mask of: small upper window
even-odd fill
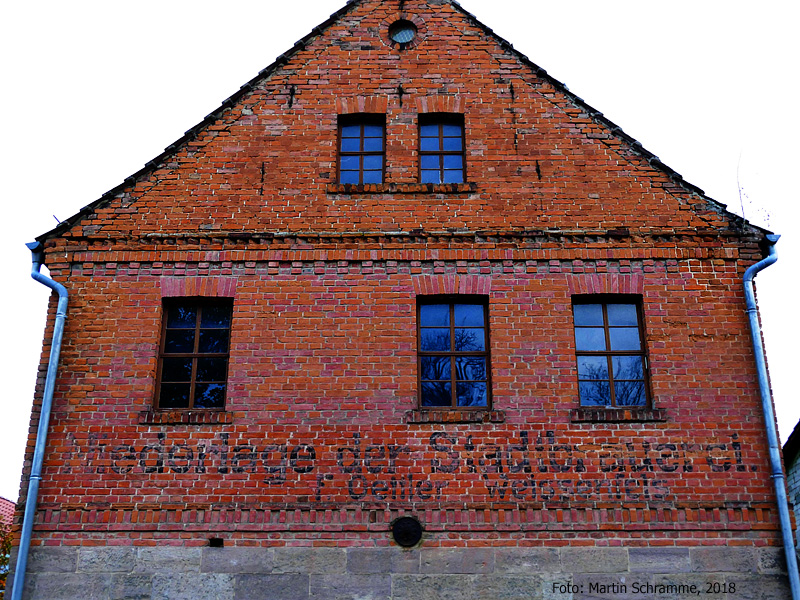
[[[420,183],[461,183],[465,182],[464,124],[463,115],[437,114],[428,114],[420,116]]]
[[[229,300],[179,299],[165,303],[161,345],[158,368],[158,381],[156,399],[156,407],[163,410],[186,409],[223,409],[225,404],[229,351],[232,306]]]
[[[490,400],[489,372],[490,374],[487,304],[468,297],[438,298],[434,297],[420,301],[418,308],[418,358],[420,407],[425,408],[475,408],[488,407]]]
[[[383,184],[384,170],[385,144],[384,140],[385,124],[385,116],[360,114],[340,117],[339,130],[339,183],[346,184]]]
[[[624,297],[585,296],[573,301],[573,308],[579,389],[581,405],[618,407],[629,406],[644,406],[648,404],[647,367],[640,305]]]

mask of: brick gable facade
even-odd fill
[[[177,597],[182,589],[224,598],[401,598],[467,590],[476,598],[570,598],[616,584],[718,586],[711,591],[761,590],[761,598],[785,597],[778,525],[740,283],[745,268],[761,258],[764,232],[727,213],[454,4],[443,0],[353,1],[137,175],[43,237],[50,275],[70,289],[71,297],[34,535],[29,598],[52,598],[90,592],[98,597]],[[482,408],[431,410],[420,405],[419,301],[431,297],[481,298],[487,303],[491,400]],[[165,301],[184,298],[229,299],[233,304],[224,410],[163,410],[157,406]],[[581,405],[572,303],[586,295],[639,303],[647,364],[648,403],[614,408]],[[384,183],[355,186],[338,183],[339,117],[362,113],[385,115]],[[452,184],[419,184],[419,122],[425,114],[463,114],[466,181]],[[396,545],[390,529],[404,515],[422,523],[422,541],[409,550]],[[416,25],[416,39],[403,48],[390,41],[388,28],[402,16]]]

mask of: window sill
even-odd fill
[[[439,423],[501,423],[505,421],[505,411],[483,409],[479,410],[456,409],[434,410],[422,410],[418,409],[405,412],[405,423],[410,424]]]
[[[456,194],[476,192],[477,188],[476,183],[469,183],[447,184],[396,184],[392,183],[376,184],[365,184],[361,185],[351,184],[327,184],[327,192],[333,194],[363,194],[388,193],[425,194],[435,193],[436,194]]]
[[[198,425],[215,424],[227,424],[233,422],[232,413],[218,410],[184,410],[162,411],[150,409],[139,413],[139,424],[146,425],[171,424],[194,424]]]
[[[666,421],[666,411],[662,409],[656,409],[641,407],[617,408],[587,407],[583,407],[571,410],[571,420],[573,423],[588,422],[599,422],[603,423],[620,422],[661,422]]]

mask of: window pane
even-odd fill
[[[449,381],[451,377],[451,361],[449,356],[434,356],[432,357],[421,357],[421,371],[420,376],[422,380],[445,380]]]
[[[603,326],[603,320],[602,305],[598,304],[577,304],[573,306],[574,318],[574,324],[577,326]]]
[[[486,381],[486,362],[484,358],[480,357],[456,357],[456,376],[457,380]]]
[[[455,328],[455,350],[464,352],[481,351],[485,351],[484,329],[466,328]]]
[[[439,133],[439,129],[438,125],[422,125],[420,129],[421,137],[438,137]]]
[[[352,156],[340,156],[340,170],[359,170],[360,166],[360,157],[356,155]]]
[[[438,170],[440,167],[440,155],[421,155],[421,169],[434,169]]]
[[[443,149],[446,151],[460,151],[462,148],[462,141],[461,137],[454,138],[450,137],[451,138],[443,138]]]
[[[421,170],[421,183],[432,183],[436,184],[441,183],[440,171],[436,170]]]
[[[467,304],[455,304],[454,310],[455,325],[461,327],[482,327],[484,324],[484,309],[483,305]]]
[[[639,334],[638,328],[609,328],[609,335],[612,351],[636,351],[641,349]]]
[[[161,380],[165,382],[190,382],[192,377],[192,358],[164,358],[162,368]]]
[[[644,381],[615,381],[615,401],[617,406],[642,406],[646,404],[646,398],[644,385]]]
[[[579,379],[609,380],[608,363],[606,356],[578,356],[578,375]]]
[[[468,382],[470,383],[459,382],[457,385],[457,400],[458,406],[487,406],[487,388],[486,383],[476,382]]]
[[[346,126],[342,126],[341,131],[342,131],[341,138],[356,138],[360,137],[360,125],[348,125]]]
[[[609,322],[609,326],[629,326],[638,327],[638,323],[636,306],[631,304],[609,304],[607,307],[607,311]]]
[[[462,133],[462,128],[460,125],[448,124],[443,124],[443,135],[449,137],[461,137]]]
[[[190,383],[162,383],[160,387],[159,403],[159,408],[165,409],[184,408],[189,408]]]
[[[202,309],[201,318],[201,328],[229,328],[231,312],[229,306],[207,306]]]
[[[364,144],[364,152],[381,152],[383,148],[383,142],[382,138],[366,138],[363,140]]]
[[[359,171],[340,171],[340,183],[345,184],[359,184]]]
[[[167,330],[165,336],[165,340],[164,353],[191,353],[194,349],[194,344],[195,330]]]
[[[362,179],[364,184],[378,184],[382,183],[382,171],[364,171]]]
[[[581,405],[588,406],[604,406],[610,404],[610,391],[608,381],[586,382],[581,381],[579,385]]]
[[[193,329],[196,325],[196,307],[180,307],[176,306],[168,309],[167,328],[171,329],[178,328],[188,328]]]
[[[201,330],[200,334],[199,347],[198,351],[201,353],[226,353],[228,349],[229,330]]]
[[[358,152],[360,149],[360,138],[343,138],[341,141],[341,150],[344,152]]]
[[[452,402],[451,395],[451,383],[447,382],[422,382],[421,387],[421,406],[451,406]]]
[[[617,356],[612,358],[614,379],[620,379],[635,380],[644,378],[643,369],[643,362],[641,356]]]
[[[424,327],[439,326],[448,327],[450,323],[450,307],[446,304],[430,304],[420,306],[420,326]]]
[[[604,328],[594,328],[576,327],[575,331],[576,347],[578,351],[606,351],[605,334]]]
[[[420,330],[421,340],[420,351],[450,351],[450,330],[438,328],[425,328]]]
[[[227,359],[221,358],[198,358],[197,363],[197,368],[196,381],[225,381],[227,373]]]
[[[382,170],[383,166],[383,156],[377,155],[373,155],[371,156],[364,156],[363,161],[363,168],[366,170]]]
[[[444,183],[463,183],[463,172],[460,170],[444,170]]]
[[[364,137],[375,138],[373,137],[383,138],[383,126],[379,125],[364,125]]]
[[[430,151],[434,152],[440,150],[439,139],[437,138],[421,138],[421,151]]]
[[[197,383],[195,389],[194,408],[202,409],[215,408],[222,408],[224,405],[225,389],[225,384],[203,384]]]
[[[450,169],[457,170],[463,169],[463,157],[460,155],[444,155],[444,169]]]

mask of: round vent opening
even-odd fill
[[[422,537],[422,525],[416,518],[410,517],[401,517],[392,524],[391,528],[394,541],[399,545],[406,548],[416,546],[420,541]]]
[[[410,21],[402,19],[395,22],[389,27],[389,36],[392,41],[399,44],[407,44],[414,40],[417,34],[417,27]]]

